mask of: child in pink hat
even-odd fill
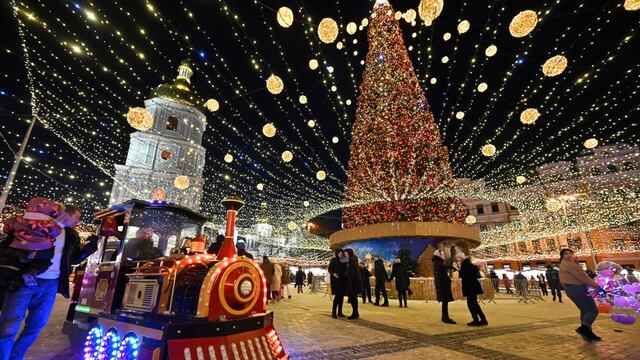
[[[9,218],[4,224],[3,232],[7,234],[7,239],[11,241],[8,246],[4,246],[0,251],[0,286],[7,287],[10,291],[18,289],[23,283],[28,286],[37,286],[36,276],[46,270],[51,264],[54,253],[54,243],[57,236],[61,233],[62,229],[55,220],[60,214],[62,210],[61,206],[45,198],[33,198],[29,202],[23,215]]]

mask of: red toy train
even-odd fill
[[[227,198],[221,202],[227,210],[227,223],[225,240],[217,256],[204,254],[206,239],[202,232],[206,218],[182,207],[162,202],[146,202],[134,200],[111,207],[96,214],[99,240],[98,249],[88,260],[84,271],[78,271],[74,280],[74,289],[71,303],[63,330],[73,340],[84,339],[82,355],[86,360],[101,359],[182,359],[186,360],[259,359],[288,359],[273,325],[273,313],[266,310],[266,281],[260,268],[252,259],[236,256],[233,238],[237,211],[245,204],[241,199]]]

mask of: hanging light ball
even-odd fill
[[[272,124],[274,123],[268,123],[263,126],[262,131],[265,137],[271,138],[275,136],[276,132],[276,127]]]
[[[316,70],[318,68],[319,64],[317,60],[315,59],[311,59],[309,62],[309,68],[312,70]]]
[[[457,29],[458,33],[461,34],[465,33],[469,30],[470,26],[470,22],[467,20],[463,20],[458,24]]]
[[[493,156],[496,152],[496,147],[492,144],[485,144],[481,149],[481,151],[483,155],[488,157]]]
[[[345,101],[346,105],[351,105],[352,101],[349,99],[348,99]]]
[[[287,225],[288,229],[291,231],[293,231],[297,229],[298,227],[296,223],[292,221],[290,221]]]
[[[590,138],[584,142],[584,147],[588,149],[592,149],[598,146],[598,140],[594,138]]]
[[[568,64],[567,58],[561,55],[557,55],[550,58],[544,63],[542,67],[542,71],[545,76],[551,77],[556,76],[562,73],[566,68]]]
[[[443,9],[444,4],[444,0],[421,0],[418,7],[418,13],[421,19],[426,23],[432,23],[441,13]]]
[[[172,156],[172,152],[169,150],[166,149],[161,152],[161,157],[163,160],[167,160]]]
[[[151,193],[151,200],[154,201],[162,201],[166,200],[166,190],[165,190],[161,187],[156,187]]]
[[[333,85],[334,86],[330,86],[332,87],[330,88],[332,92],[336,92],[337,90],[337,86]]]
[[[325,180],[326,178],[326,172],[322,170],[321,170],[316,173],[316,178],[321,181]]]
[[[533,124],[538,119],[540,115],[539,111],[535,108],[528,108],[523,111],[520,116],[520,121],[524,124]]]
[[[145,108],[139,107],[130,108],[127,114],[127,120],[130,125],[135,129],[141,131],[146,131],[152,128],[154,123],[154,118],[150,111]]]
[[[334,136],[332,139],[332,143],[337,144],[339,142],[339,138]]]
[[[284,84],[281,78],[276,75],[272,75],[267,79],[266,84],[266,86],[269,92],[275,95],[280,93],[283,91],[284,85]]]
[[[490,57],[494,56],[497,52],[497,46],[495,45],[491,45],[487,47],[485,51],[485,55],[488,57]]]
[[[349,22],[346,27],[347,33],[350,35],[354,35],[357,30],[357,26],[355,22]]]
[[[188,188],[190,184],[190,180],[188,176],[180,175],[181,176],[177,176],[174,180],[174,186],[179,189],[183,190]]]
[[[546,202],[545,206],[549,212],[556,212],[562,208],[562,204],[559,200],[552,198],[549,199],[547,199]]]
[[[465,114],[464,112],[460,111],[458,111],[455,116],[456,118],[460,120],[464,118]]]
[[[445,64],[449,61],[449,57],[447,56],[443,56],[441,60],[442,63]]]
[[[517,14],[512,20],[509,27],[510,34],[514,37],[518,38],[523,37],[529,34],[535,27],[538,21],[538,17],[535,11],[530,10],[526,10]]]
[[[437,83],[437,79],[434,77],[433,76],[430,80],[430,83],[433,85]]]
[[[394,14],[394,19],[396,20],[400,20],[403,16],[403,15],[400,11],[396,11],[395,16]]]
[[[279,25],[285,28],[286,28],[290,27],[293,23],[294,17],[293,13],[291,9],[287,7],[282,7],[278,9],[277,14],[277,21]]]
[[[233,156],[230,154],[226,154],[224,157],[224,161],[228,163],[231,163],[233,160]]]
[[[471,215],[468,215],[465,220],[466,223],[470,225],[471,225],[475,224],[477,220],[475,216]]]
[[[292,161],[293,157],[293,153],[292,152],[287,150],[282,153],[281,157],[284,162],[288,162]]]
[[[624,9],[628,11],[632,11],[639,10],[640,8],[640,0],[625,0],[624,4],[623,5]]]
[[[337,39],[339,29],[337,24],[334,19],[329,18],[325,18],[321,20],[318,26],[317,32],[319,37],[321,41],[328,44],[333,42]]]
[[[218,111],[220,106],[219,107],[219,102],[215,99],[210,99],[205,102],[205,106],[209,111],[214,112]]]
[[[344,45],[340,40],[337,44],[336,42],[336,48],[339,50],[343,49]]]
[[[452,35],[450,34],[452,33],[446,32],[443,36],[443,40],[446,41],[450,40]]]
[[[300,104],[306,104],[307,102],[307,97],[305,95],[301,95],[300,94],[299,99]]]
[[[305,207],[311,206],[310,205],[309,201],[304,201],[303,204]]]
[[[404,15],[404,18],[407,23],[411,23],[415,21],[417,14],[415,10],[414,9],[410,9],[406,11]]]
[[[487,84],[483,82],[478,85],[477,90],[482,93],[483,92],[487,90],[488,89],[488,85]]]
[[[369,21],[368,20],[367,18],[363,18],[361,22],[361,26],[364,27],[368,26]]]
[[[315,120],[309,120],[307,123],[307,125],[311,128],[315,127],[316,123]]]
[[[262,183],[258,183],[256,186],[257,190],[261,191],[264,190],[264,184]]]
[[[525,183],[527,179],[525,179],[527,178],[521,175],[520,175],[516,177],[516,182],[517,184],[521,184]]]

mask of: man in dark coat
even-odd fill
[[[297,289],[297,293],[303,293],[302,287],[304,286],[305,277],[306,277],[304,272],[300,266],[295,275],[295,285]]]
[[[550,265],[547,267],[546,276],[547,282],[551,291],[553,297],[552,300],[555,301],[557,296],[560,303],[562,303],[562,296],[560,286],[559,271],[555,269]]]
[[[313,281],[313,272],[310,270],[307,274],[307,285],[310,286],[312,285]]]
[[[263,255],[263,260],[261,264],[260,263],[260,268],[261,268],[265,277],[267,285],[266,287],[270,290],[272,280],[275,270],[274,264],[270,261],[266,255]],[[271,291],[268,291],[267,294],[269,300],[271,300]]]
[[[346,278],[347,274],[346,274],[348,258],[343,254],[343,250],[341,249],[335,251],[335,257],[330,261],[328,269],[330,276],[330,284],[332,293],[334,296],[332,308],[332,318],[345,317],[342,311],[344,297],[346,290]]]
[[[346,293],[348,296],[348,300],[352,307],[352,314],[347,318],[351,320],[359,318],[358,305],[359,301],[358,299],[362,291],[362,279],[360,271],[358,259],[351,248],[344,251],[348,260],[347,266],[346,287]]]
[[[364,263],[360,263],[360,269],[362,280],[362,295],[363,303],[367,303],[366,302],[367,297],[370,303],[372,303],[371,295],[371,291],[370,278],[371,274],[369,270],[365,264]]]
[[[55,302],[56,292],[69,299],[69,275],[71,271],[71,265],[81,262],[96,250],[98,237],[94,235],[89,238],[89,242],[81,248],[79,235],[74,228],[78,223],[80,218],[80,208],[67,204],[56,221],[65,230],[56,238],[55,247],[55,253],[51,266],[37,277],[37,287],[22,286],[15,292],[7,293],[4,302],[3,310],[0,316],[0,357],[22,359],[30,346],[36,340],[48,321]],[[21,333],[16,340],[18,331],[28,311],[28,315]],[[12,234],[8,234],[7,240],[12,241]]]
[[[448,274],[448,270],[455,269],[450,265],[445,263],[444,257],[440,250],[436,250],[432,259],[437,301],[442,302],[442,316],[441,321],[450,324],[456,324],[456,322],[449,317],[448,308],[448,303],[454,300],[451,289],[451,280]]]
[[[384,303],[381,305],[384,307],[388,307],[388,296],[386,290],[386,282],[388,281],[388,277],[383,260],[378,256],[374,256],[374,275],[376,280],[375,291],[376,302],[374,303],[375,307],[380,305],[380,295],[383,294]]]
[[[464,254],[460,253],[455,256],[463,259],[459,273],[460,277],[462,280],[462,291],[467,300],[467,305],[473,319],[474,320],[466,325],[471,326],[481,326],[488,325],[486,318],[477,300],[477,295],[483,294],[483,290],[478,278],[480,278],[479,268],[470,261],[472,260],[468,257],[465,258]]]
[[[246,251],[246,243],[241,241],[240,241],[236,243],[237,255],[238,256],[244,256],[252,260],[254,259],[253,255],[250,253]]]
[[[407,292],[409,288],[410,284],[410,279],[407,271],[404,265],[402,264],[400,259],[396,259],[392,267],[392,272],[389,281],[396,279],[395,280],[396,289],[398,293],[398,298],[400,303],[400,307],[403,307],[403,300],[404,302],[404,307],[407,307]]]
[[[207,250],[207,253],[210,254],[217,255],[224,241],[225,237],[224,235],[218,234],[215,240],[216,241],[211,244]]]

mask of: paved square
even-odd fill
[[[572,302],[560,303],[549,301],[518,305],[515,301],[503,300],[495,304],[484,304],[483,308],[491,325],[481,328],[469,328],[465,323],[471,320],[464,301],[460,301],[450,304],[451,317],[457,321],[459,325],[447,325],[439,321],[440,306],[437,302],[409,301],[409,308],[399,308],[393,299],[389,308],[382,308],[360,303],[361,318],[357,320],[335,319],[330,317],[331,303],[326,295],[295,294],[292,299],[269,306],[275,313],[275,322],[288,354],[294,359],[417,359],[432,357],[450,359],[640,359],[640,323],[629,326],[616,324],[606,316],[600,316],[593,329],[604,341],[587,344],[573,331],[578,325],[578,312]],[[73,353],[68,347],[68,341],[60,332],[66,309],[66,300],[59,298],[51,321],[41,337],[28,354],[27,359],[80,359],[79,355]],[[350,306],[345,304],[345,314],[350,315]]]

